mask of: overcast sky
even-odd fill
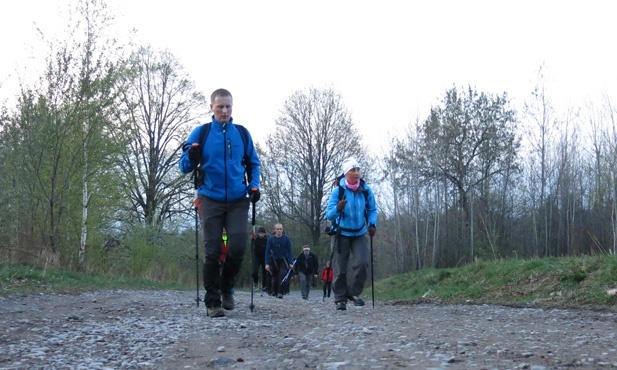
[[[617,99],[617,23],[614,19],[617,9],[613,1],[467,1],[461,0],[441,1],[283,0],[279,1],[187,0],[162,1],[130,0],[107,0],[121,28],[138,28],[140,43],[168,49],[179,59],[199,89],[207,96],[218,87],[228,88],[234,96],[234,121],[246,125],[258,142],[275,129],[275,120],[287,97],[298,89],[331,87],[340,93],[354,120],[374,151],[387,144],[389,135],[404,129],[410,122],[427,117],[431,105],[438,104],[446,89],[470,85],[478,90],[491,93],[508,92],[517,109],[529,96],[539,67],[544,63],[549,74],[551,91],[556,104],[583,105],[586,99],[598,100],[604,92]],[[2,1],[0,8],[1,56],[0,69],[1,97],[14,95],[10,84],[16,66],[25,64],[34,52],[27,47],[35,39],[34,22],[46,29],[63,28],[65,21],[58,14],[58,4],[68,4],[67,0]]]

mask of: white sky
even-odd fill
[[[386,0],[376,1],[350,0],[243,0],[176,0],[172,1],[107,0],[119,24],[137,28],[141,42],[168,49],[176,56],[205,95],[220,87],[228,88],[234,96],[234,121],[246,125],[256,140],[262,142],[266,134],[276,129],[274,122],[286,99],[297,89],[331,87],[341,93],[344,102],[373,151],[387,145],[388,137],[419,117],[423,119],[449,88],[471,86],[480,91],[500,94],[506,90],[517,108],[529,97],[539,67],[544,63],[552,82],[551,93],[556,104],[584,106],[586,99],[598,100],[604,92],[616,98],[617,84],[617,1],[584,1],[498,0],[476,1],[455,0],[433,1]],[[16,95],[11,84],[17,66],[23,66],[34,52],[26,46],[35,43],[34,22],[44,28],[64,30],[65,22],[58,14],[58,4],[68,4],[67,0],[22,0],[0,2],[0,81],[2,98]]]

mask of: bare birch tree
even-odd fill
[[[106,34],[113,19],[107,11],[105,3],[97,0],[83,0],[78,3],[77,11],[79,20],[73,29],[75,33],[73,38],[80,45],[75,51],[78,62],[80,81],[79,100],[82,106],[80,118],[84,137],[83,144],[82,193],[82,209],[80,245],[78,256],[78,267],[83,270],[84,265],[88,235],[89,208],[92,196],[91,190],[101,190],[101,187],[94,189],[90,185],[92,177],[100,177],[108,151],[102,149],[103,145],[109,138],[107,134],[112,116],[111,111],[113,107],[119,59],[118,48],[114,39]],[[112,59],[115,55],[116,61]]]
[[[332,89],[311,89],[294,92],[285,103],[280,115],[276,120],[277,126],[275,132],[268,135],[263,160],[264,168],[271,167],[263,172],[264,203],[270,211],[297,223],[304,227],[314,244],[318,243],[324,224],[325,206],[334,180],[340,173],[341,164],[347,156],[356,156],[359,161],[369,167],[366,151],[361,142],[361,137],[354,125],[352,118],[343,103],[341,96]]]
[[[536,256],[543,255],[548,255],[552,221],[551,216],[551,201],[547,194],[551,192],[549,180],[553,177],[554,169],[550,155],[555,144],[557,125],[554,109],[548,90],[546,73],[544,67],[540,67],[537,76],[537,83],[531,94],[531,99],[525,103],[524,112],[527,119],[526,130],[526,141],[531,147],[531,153],[528,157],[530,197],[531,203],[534,208],[533,216],[535,241],[532,253]]]
[[[163,226],[164,221],[186,211],[185,205],[192,196],[190,184],[177,168],[182,142],[186,139],[188,131],[208,111],[205,97],[195,89],[194,83],[190,80],[175,57],[168,52],[157,52],[147,47],[142,47],[131,57],[129,69],[124,77],[124,90],[120,99],[119,119],[121,123],[120,128],[115,134],[123,139],[127,146],[126,150],[122,151],[119,165],[120,173],[130,205],[128,213],[144,225],[158,227]]]

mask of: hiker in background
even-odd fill
[[[250,202],[256,203],[259,199],[260,161],[251,137],[244,127],[234,124],[232,117],[233,98],[230,92],[224,89],[217,89],[211,95],[212,122],[206,127],[210,128],[202,141],[202,133],[207,125],[201,125],[193,130],[184,145],[179,164],[180,170],[187,174],[196,169],[203,180],[196,183],[198,209],[203,231],[205,254],[203,269],[203,276],[205,291],[204,301],[209,317],[225,317],[225,310],[232,310],[235,304],[232,292],[235,284],[235,279],[241,268],[248,241],[248,215]],[[227,232],[227,239],[228,253],[222,269],[219,263],[223,227]],[[248,176],[248,184],[245,178],[245,172]]]
[[[265,266],[265,255],[268,238],[265,228],[263,226],[258,229],[254,244],[255,245],[252,270],[253,272],[253,281],[255,290],[259,290],[259,274],[261,271],[262,282],[261,291],[270,294],[269,282],[271,281],[269,272],[266,271]]]
[[[363,306],[364,302],[360,297],[365,285],[369,270],[370,257],[369,238],[375,236],[377,223],[377,209],[374,195],[371,189],[360,176],[360,165],[354,158],[347,158],[342,165],[343,177],[338,181],[330,195],[326,211],[326,216],[337,229],[333,242],[333,266],[334,270],[333,287],[335,302],[337,310],[346,310],[347,299],[353,302],[357,306]]]
[[[293,269],[292,254],[292,246],[291,241],[283,232],[283,224],[277,223],[274,228],[274,235],[270,236],[268,239],[265,258],[267,262],[265,267],[268,272],[272,273],[272,294],[282,299],[284,292],[281,288],[281,283],[290,269]]]
[[[330,298],[333,278],[333,269],[331,268],[330,261],[326,261],[326,263],[321,273],[320,279],[322,283],[323,287],[323,298],[325,299],[326,297]]]
[[[301,291],[302,299],[308,299],[310,291],[310,286],[313,279],[317,280],[318,267],[319,265],[317,256],[310,251],[310,247],[306,244],[303,248],[303,252],[298,256],[296,263],[296,269],[297,269],[301,284]]]

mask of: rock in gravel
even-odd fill
[[[363,307],[349,306],[346,311],[337,311],[332,299],[323,302],[320,294],[303,301],[298,291],[282,298],[254,296],[254,311],[250,310],[250,293],[236,292],[236,308],[221,318],[208,318],[203,303],[196,307],[195,292],[122,290],[106,290],[77,294],[41,294],[0,296],[0,369],[269,369],[362,369],[531,369],[536,370],[617,368],[617,313],[607,311],[525,308],[512,308],[488,305],[387,304],[377,301],[374,308],[369,304]]]

